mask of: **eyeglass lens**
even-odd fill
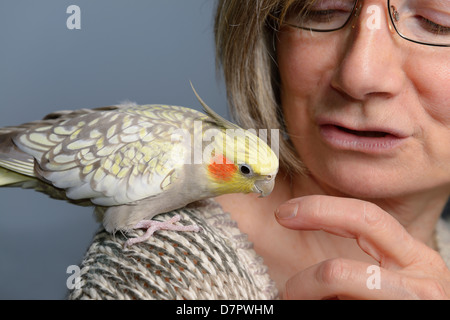
[[[387,3],[392,22],[399,35],[408,40],[424,44],[450,46],[450,0],[388,0]],[[325,32],[338,30],[344,27],[352,17],[352,12],[354,14],[357,1],[353,0],[316,0],[311,4],[306,0],[301,0],[294,3],[288,10],[285,18],[285,22],[292,26],[312,31]],[[372,14],[378,13],[380,16],[371,17],[374,19],[382,19],[381,14],[384,14],[384,10],[378,10],[371,13]]]

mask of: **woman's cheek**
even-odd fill
[[[413,61],[406,63],[404,68],[408,78],[413,84],[418,96],[424,112],[438,122],[449,127],[450,127],[450,85],[449,81],[450,69],[450,60],[447,52],[447,58],[437,56],[433,59],[424,57],[423,59],[410,59]]]

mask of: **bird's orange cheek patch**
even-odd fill
[[[216,179],[223,181],[229,181],[237,170],[237,166],[233,163],[227,163],[227,158],[222,155],[218,155],[213,158],[211,163],[208,165],[208,169],[211,175]]]

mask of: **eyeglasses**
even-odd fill
[[[450,0],[387,0],[387,6],[392,25],[400,37],[412,42],[424,45],[446,47],[450,47]],[[339,30],[345,27],[354,16],[358,16],[362,6],[359,0],[317,0],[308,5],[307,0],[298,0],[288,8],[283,20],[284,24],[293,27],[315,32],[329,32]],[[367,9],[370,18],[366,21],[373,23],[370,27],[375,28],[381,18],[382,10],[376,6],[371,6]],[[278,17],[272,15],[275,19],[280,20]]]

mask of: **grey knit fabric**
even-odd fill
[[[178,213],[183,217],[179,223],[187,225],[196,223],[203,229],[198,233],[190,232],[158,231],[146,242],[124,249],[123,245],[127,238],[144,234],[141,230],[124,235],[120,233],[110,234],[103,229],[97,233],[81,265],[81,280],[79,289],[75,289],[69,293],[68,299],[273,299],[277,297],[277,291],[274,283],[267,274],[267,269],[262,260],[254,251],[246,236],[240,232],[235,222],[231,220],[228,213],[224,213],[220,206],[211,199],[170,213],[159,215],[154,219],[164,221]]]
[[[445,262],[448,268],[450,268],[450,217],[446,215],[445,219],[440,219],[436,227],[435,238],[437,247],[439,252],[441,256]]]
[[[191,300],[204,299],[276,299],[278,295],[275,284],[270,278],[261,257],[256,254],[246,236],[240,232],[235,221],[231,220],[229,214],[224,212],[218,204],[211,199],[189,207],[155,217],[159,221],[167,220],[175,214],[180,214],[183,219],[178,223],[199,225],[203,229],[199,233],[189,232],[159,231],[149,240],[126,249],[123,246],[128,237],[133,237],[144,234],[140,229],[126,236],[120,233],[113,235],[102,229],[96,235],[81,265],[81,279],[80,288],[69,292],[68,299],[187,299]],[[450,223],[441,219],[436,228],[436,243],[443,258],[450,268]]]

